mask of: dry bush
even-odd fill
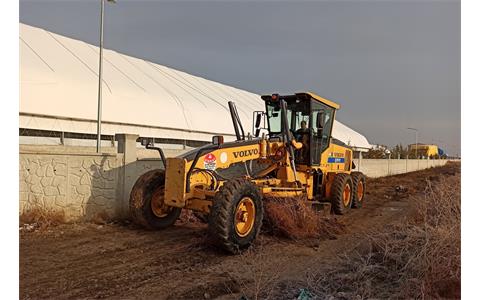
[[[300,196],[295,198],[271,198],[265,199],[264,204],[265,211],[263,231],[279,236],[291,239],[319,238],[323,237],[330,238],[336,234],[343,232],[344,226],[335,218],[331,216],[324,216],[322,212],[316,211],[311,205],[306,202],[308,201]]]
[[[317,296],[321,298],[333,297],[343,299],[362,298],[415,298],[420,299],[443,298],[460,298],[460,176],[451,177],[440,177],[436,184],[427,181],[424,197],[417,197],[417,210],[414,218],[398,225],[389,226],[380,231],[366,235],[366,245],[353,255],[346,255],[342,258],[344,263],[326,272],[308,272],[306,281],[309,288]]]
[[[231,295],[239,292],[245,299],[273,299],[277,298],[273,294],[278,283],[281,275],[286,271],[286,267],[273,262],[271,254],[260,245],[256,244],[255,247],[250,247],[241,254],[238,264],[234,272],[227,273],[231,279],[238,283],[238,291],[229,291]]]
[[[191,210],[185,209],[183,209],[181,213],[177,222],[182,225],[191,224],[199,225],[200,224],[206,224],[208,220],[207,216],[202,215],[201,213],[195,212]]]
[[[460,269],[461,235],[461,197],[460,176],[439,177],[441,178],[435,185],[428,181],[425,193],[425,201],[418,201],[418,210],[420,218],[417,215],[416,224],[422,227],[425,234],[423,246],[419,254],[424,256],[417,259],[417,269],[423,268],[421,287],[421,291],[427,295],[436,296],[451,297],[460,296]]]
[[[112,219],[109,214],[105,211],[101,211],[96,213],[90,218],[90,222],[91,222],[98,225],[104,225],[111,221]]]
[[[183,209],[177,221],[181,224],[185,224],[198,222],[198,220],[194,215],[193,211],[191,210]]]
[[[33,208],[23,212],[20,216],[20,227],[28,230],[41,229],[45,229],[49,227],[54,226],[65,223],[66,221],[64,212],[56,210],[40,208]]]

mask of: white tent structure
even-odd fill
[[[357,151],[365,152],[372,148],[372,145],[368,141],[365,136],[348,127],[339,121],[335,120],[332,132],[332,136],[335,138],[352,147]]]
[[[231,100],[235,101],[241,119],[247,132],[251,129],[253,111],[264,110],[264,105],[257,94],[222,84],[144,60],[105,49],[104,53],[102,134],[131,133],[146,137],[155,137],[165,139],[200,141],[210,141],[212,135],[225,135],[227,140],[235,137],[227,103]],[[99,47],[20,23],[20,128],[25,129],[87,134],[96,134]],[[366,138],[338,122],[334,126],[333,136],[347,144],[362,148],[371,148]]]

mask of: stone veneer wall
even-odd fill
[[[136,135],[121,135],[121,146],[117,153],[109,149],[104,153],[98,154],[83,150],[76,151],[77,147],[60,147],[34,146],[20,147],[19,177],[20,199],[20,213],[36,208],[64,212],[67,220],[88,220],[100,213],[111,218],[123,218],[128,216],[128,204],[130,191],[138,177],[150,170],[163,167],[159,158],[154,158],[158,153],[145,151],[136,147]],[[444,165],[448,160],[407,160],[363,159],[359,162],[356,158],[358,169],[370,177],[376,177],[404,173],[436,166]],[[173,156],[183,151],[168,151],[166,156]]]
[[[91,218],[97,213],[105,213],[110,217],[116,216],[118,212],[117,203],[118,169],[121,164],[122,156],[115,154],[91,155],[86,154],[20,153],[20,213],[36,208],[48,210],[62,210],[68,219]]]
[[[142,154],[145,150],[136,148],[134,143],[130,143],[129,154],[115,152],[110,149],[105,149],[107,153],[97,154],[79,147],[20,146],[19,177],[19,208],[21,213],[37,208],[47,211],[63,211],[67,220],[88,220],[99,214],[113,218],[120,218],[128,216],[128,203],[130,191],[138,177],[150,170],[163,167],[159,158],[155,158],[156,152],[148,153],[153,158],[146,158]],[[174,151],[169,151],[166,156],[172,156],[178,154]],[[135,135],[131,139],[135,141]]]

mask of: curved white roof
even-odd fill
[[[359,150],[367,150],[372,147],[369,143],[365,136],[348,127],[339,121],[335,120],[334,125],[332,131],[332,136],[337,139],[348,145],[358,149]]]
[[[241,119],[246,131],[250,131],[253,111],[265,109],[259,95],[196,76],[144,60],[118,53],[112,50],[104,49],[102,133],[108,135],[119,133],[132,133],[144,136],[181,139],[210,141],[213,134],[221,134],[232,137],[234,133],[227,102],[231,100],[235,102]],[[37,129],[96,134],[98,80],[98,47],[25,24],[20,24],[20,127]],[[358,143],[368,143],[365,138],[337,121],[332,135],[348,144],[346,140],[351,140],[352,147]]]

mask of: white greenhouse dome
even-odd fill
[[[257,94],[209,80],[148,61],[119,53],[112,50],[104,49],[102,134],[130,133],[146,137],[199,141],[211,141],[211,135],[225,135],[227,140],[233,139],[234,132],[227,102],[234,101],[246,131],[251,131],[253,111],[264,110],[264,103]],[[25,24],[20,24],[20,128],[24,129],[87,134],[96,134],[98,79],[98,47]],[[369,149],[370,145],[364,136],[336,121],[333,130],[333,137],[353,147],[360,149]]]

